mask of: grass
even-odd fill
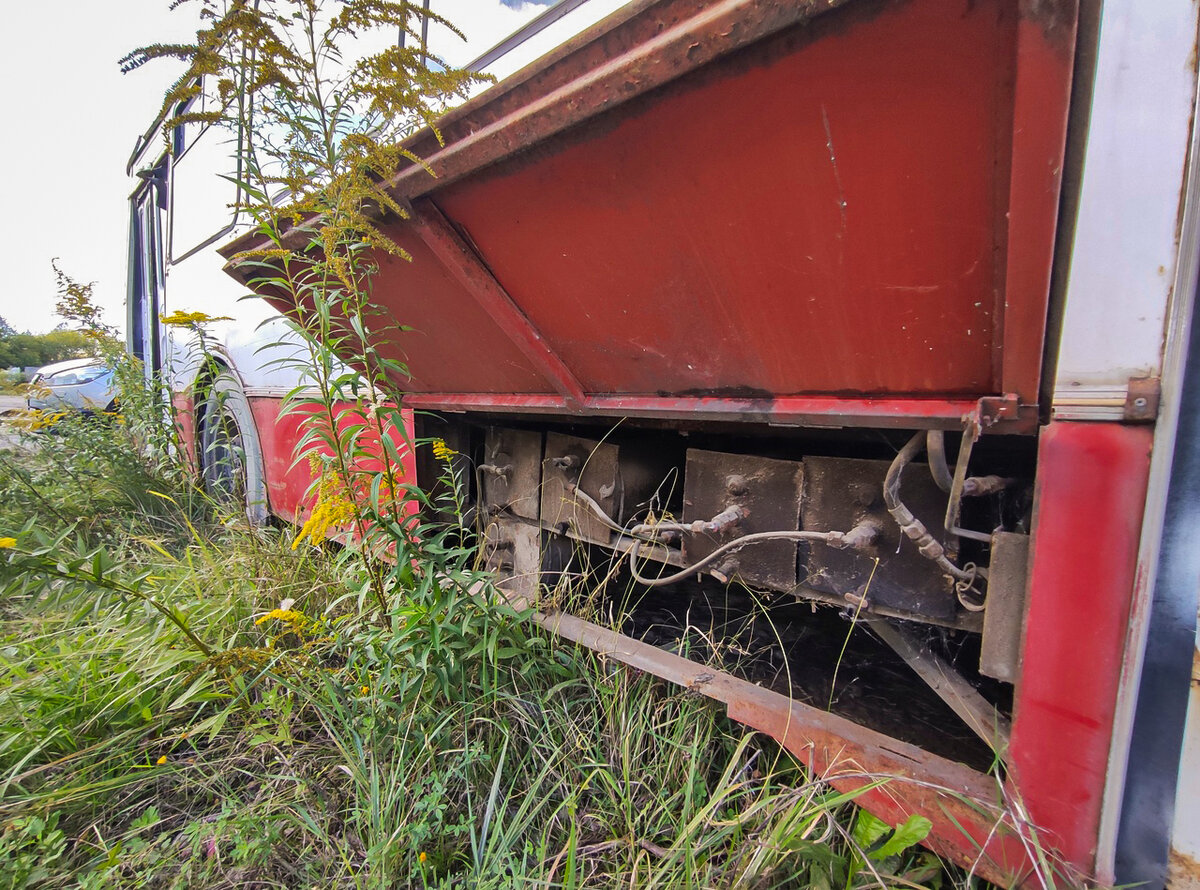
[[[919,834],[881,845],[882,828],[855,810],[852,799],[812,780],[770,741],[729,722],[710,701],[545,637],[489,594],[452,577],[417,581],[391,597],[388,615],[364,613],[355,563],[311,546],[291,549],[291,531],[249,529],[206,504],[175,465],[134,446],[124,426],[70,420],[26,449],[0,453],[0,534],[17,538],[0,559],[0,888],[607,887],[619,888],[972,886],[976,883],[911,844]]]

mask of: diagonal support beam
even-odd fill
[[[969,682],[950,665],[918,642],[907,631],[883,618],[867,617],[867,622],[871,629],[905,661],[908,665],[963,721],[969,728],[1001,756],[1006,755],[1011,734],[1011,725]]]
[[[498,326],[568,402],[568,408],[580,405],[587,399],[580,382],[507,293],[475,251],[461,236],[431,200],[423,199],[413,202],[409,224],[412,230],[454,277],[476,300]]]

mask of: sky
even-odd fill
[[[169,12],[170,0],[40,0],[36,3],[8,3],[5,13],[6,47],[0,58],[0,75],[6,85],[0,153],[5,208],[0,217],[0,257],[4,270],[0,294],[0,314],[17,330],[42,334],[61,322],[54,314],[56,294],[52,260],[76,280],[95,282],[94,294],[107,322],[123,327],[127,252],[128,198],[134,186],[124,171],[137,136],[154,122],[165,89],[181,69],[174,62],[158,61],[122,76],[117,63],[130,50],[149,43],[186,40],[195,33],[195,3]],[[450,62],[463,65],[537,14],[551,0],[432,0],[434,10],[452,19],[468,38],[468,44],[442,47]]]

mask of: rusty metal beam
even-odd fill
[[[867,615],[865,619],[870,628],[958,715],[971,730],[1001,756],[1007,751],[1011,729],[1010,722],[949,664],[919,643],[904,629],[882,618]]]
[[[861,791],[857,803],[895,825],[917,812],[930,818],[935,825],[925,843],[932,849],[973,869],[976,873],[1005,886],[1015,886],[1029,877],[1033,867],[1029,852],[1006,808],[997,802],[1001,795],[998,782],[969,768],[824,711],[796,702],[785,696],[571,615],[534,613],[533,620],[552,633],[599,653],[726,704],[729,717],[772,737],[809,766],[814,776],[844,791]]]
[[[431,200],[425,199],[414,203],[409,224],[413,231],[453,276],[477,301],[497,325],[514,343],[563,398],[567,408],[583,402],[586,396],[577,378],[545,340],[500,284],[475,251],[462,237]]]
[[[773,398],[746,398],[682,396],[589,395],[571,407],[562,396],[525,394],[465,393],[410,393],[404,399],[406,405],[417,409],[511,413],[568,413],[591,416],[687,420],[755,422],[781,426],[897,428],[961,430],[964,416],[975,410],[977,401],[969,398],[919,399],[902,397],[852,398],[817,396],[789,396]],[[987,431],[991,433],[1029,433],[1036,430],[1036,408],[1023,406],[1019,416],[996,421]]]

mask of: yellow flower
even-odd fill
[[[421,851],[419,854],[418,859],[421,864],[425,863],[427,857],[425,852]]]
[[[170,326],[181,327],[196,327],[218,321],[233,320],[229,317],[223,316],[212,317],[202,311],[186,312],[178,310],[160,318],[160,323]]]
[[[260,625],[269,620],[277,620],[290,622],[297,625],[303,621],[304,617],[300,613],[293,610],[288,610],[276,608],[256,620],[255,624]]]
[[[13,549],[16,545],[16,539],[12,537],[0,537],[0,549]]]
[[[157,765],[161,765],[167,763],[168,759],[167,755],[163,754],[165,755],[160,756],[156,762]]]
[[[366,684],[361,687],[361,692],[364,696],[365,695],[369,693],[369,688]]]
[[[448,447],[444,440],[437,438],[432,441],[432,449],[434,454],[437,459],[448,463],[458,452]]]
[[[315,547],[325,542],[329,529],[344,526],[355,518],[355,510],[337,470],[331,465],[326,465],[316,453],[309,453],[309,462],[312,473],[319,478],[317,500],[309,517],[302,526],[290,548],[294,550],[307,538]]]

